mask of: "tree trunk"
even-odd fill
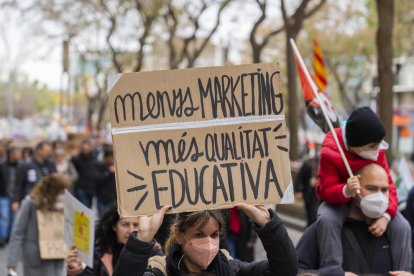
[[[393,78],[392,65],[393,53],[392,36],[394,12],[394,1],[384,0],[376,0],[377,11],[378,15],[378,27],[376,35],[376,43],[378,54],[378,64],[377,68],[378,72],[378,80],[380,91],[378,97],[378,113],[384,124],[386,129],[386,139],[391,146],[388,151],[388,160],[391,160],[392,154],[392,133],[393,103]]]
[[[286,55],[287,64],[287,77],[288,81],[287,85],[289,94],[288,97],[288,122],[289,128],[290,150],[290,160],[297,160],[299,157],[299,152],[298,129],[298,120],[297,119],[299,114],[298,110],[298,102],[296,82],[296,68],[295,61],[293,53],[289,40],[291,38],[295,39],[296,36],[294,36],[287,31],[286,46],[286,50],[287,56]]]

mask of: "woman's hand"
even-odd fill
[[[79,257],[78,251],[76,247],[74,246],[73,245],[66,259],[67,265],[67,275],[72,276],[77,275],[83,272],[82,263]]]
[[[154,215],[150,216],[140,216],[139,218],[139,222],[137,236],[138,239],[145,242],[151,242],[157,232],[163,221],[164,216],[167,211],[171,208],[171,205],[168,205],[164,206],[160,209]]]
[[[242,210],[249,218],[261,228],[263,228],[266,224],[268,222],[271,220],[269,211],[268,210],[265,206],[261,205],[256,206],[243,203],[239,203],[235,205],[235,206]]]

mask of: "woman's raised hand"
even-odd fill
[[[260,205],[256,206],[243,203],[239,203],[235,205],[235,206],[242,210],[250,219],[260,227],[264,227],[266,223],[270,221],[271,219],[269,211],[264,205]]]
[[[168,205],[164,206],[160,209],[154,215],[148,216],[140,216],[139,218],[139,222],[137,236],[138,239],[145,242],[151,242],[157,232],[163,221],[164,216],[167,211],[171,208],[171,205]]]

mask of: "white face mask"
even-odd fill
[[[376,161],[378,158],[379,152],[379,148],[378,150],[366,151],[362,151],[364,152],[357,153],[360,157],[368,160]]]
[[[388,207],[388,197],[387,197],[381,192],[376,192],[378,193],[371,194],[367,196],[366,196],[361,200],[360,205],[361,210],[364,214],[366,216],[373,219],[381,217],[386,211]]]

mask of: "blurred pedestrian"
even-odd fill
[[[111,276],[114,268],[117,262],[121,252],[130,235],[134,232],[138,230],[138,218],[134,217],[126,218],[120,218],[116,205],[112,204],[102,216],[96,227],[95,236],[95,243],[93,268],[87,267],[79,258],[78,250],[74,246],[70,251],[67,258],[67,274],[70,276],[78,275],[83,276]],[[152,249],[151,256],[164,255],[160,245]]]
[[[257,235],[253,228],[253,224],[250,222],[248,217],[237,207],[232,207],[234,208],[229,209],[229,219],[226,226],[226,239],[228,247],[229,252],[232,257],[240,260],[244,262],[250,262],[254,261],[254,249]]]
[[[296,176],[294,184],[295,188],[295,196],[304,200],[307,222],[307,226],[311,225],[312,223],[316,221],[318,207],[319,205],[319,200],[316,195],[315,188],[317,181],[317,175],[321,145],[320,143],[314,143],[314,151],[313,156],[305,160],[304,161],[297,175]]]
[[[402,215],[397,210],[397,202],[396,187],[391,176],[385,152],[389,145],[384,141],[385,133],[385,128],[377,115],[368,107],[356,108],[342,127],[334,130],[338,138],[341,147],[353,172],[357,171],[367,164],[375,163],[384,168],[387,173],[389,185],[389,199],[386,212],[373,218],[371,226],[380,235],[386,234],[391,242],[391,250],[393,258],[393,270],[411,271],[411,248],[403,239],[411,239],[411,231]],[[318,175],[317,194],[323,202],[318,209],[318,246],[320,250],[321,266],[342,266],[342,255],[341,230],[346,217],[349,202],[359,197],[356,190],[361,189],[359,174],[350,178],[332,134],[330,131],[325,138],[321,152]]]
[[[5,161],[6,159],[6,148],[4,144],[3,145],[3,141],[0,141],[0,163]]]
[[[75,197],[87,207],[91,209],[93,197],[95,196],[95,189],[97,178],[97,159],[93,151],[92,143],[88,140],[84,140],[81,144],[80,153],[72,159],[72,161],[79,175],[78,179],[75,183],[74,189],[75,193]]]
[[[97,168],[97,176],[96,191],[98,206],[98,212],[100,217],[103,214],[106,208],[116,202],[116,184],[115,175],[114,156],[112,147],[106,146],[103,151],[104,151],[103,158],[102,162],[99,162]]]
[[[30,161],[32,158],[34,154],[34,152],[32,148],[30,147],[23,147],[22,152],[22,160],[26,162],[30,162]]]
[[[22,164],[20,160],[21,160],[21,151],[19,148],[11,146],[12,147],[7,148],[6,155],[6,160],[0,164],[0,215],[1,219],[0,224],[0,245],[8,241],[15,212],[12,211],[11,206],[13,196],[15,192],[16,186],[17,172],[19,168]]]
[[[32,189],[42,178],[52,173],[56,172],[56,166],[50,159],[52,155],[52,148],[49,142],[43,141],[36,145],[33,157],[28,161],[23,163],[19,168],[16,181],[16,187],[14,193],[12,207],[13,211],[16,211],[19,207],[21,201]]]
[[[70,187],[68,187],[68,189],[73,195],[74,191],[74,184],[78,179],[79,176],[77,171],[69,156],[66,151],[62,148],[57,148],[54,152],[53,156],[53,160],[56,166],[57,172],[58,172],[63,175],[67,176],[70,182]]]
[[[7,267],[10,274],[14,274],[21,252],[23,257],[23,275],[34,276],[58,276],[62,275],[64,264],[64,259],[45,260],[41,259],[39,245],[39,227],[37,219],[37,211],[45,212],[52,211],[59,211],[63,212],[64,205],[63,200],[63,196],[64,190],[68,187],[69,183],[68,178],[57,173],[52,173],[41,180],[25,198],[22,202],[21,207],[17,214],[15,222],[13,226],[9,246]]]

